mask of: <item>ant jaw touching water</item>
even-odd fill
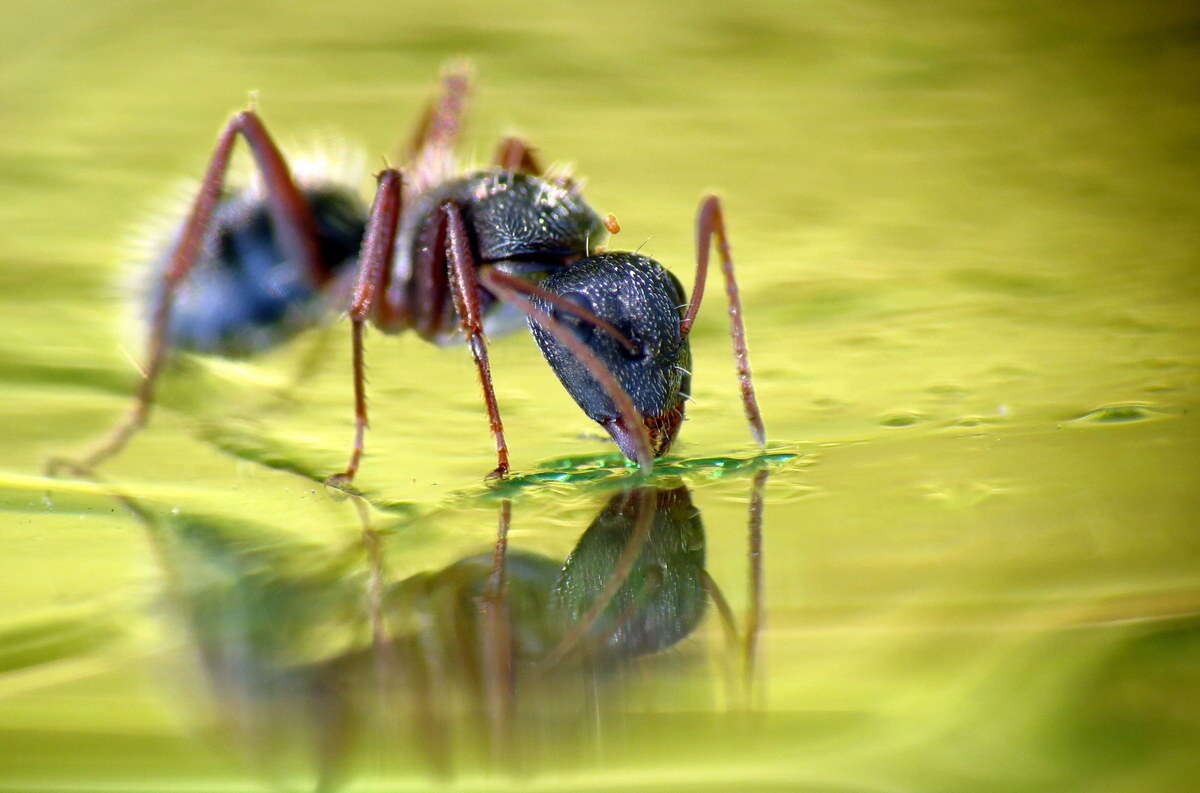
[[[746,414],[756,441],[765,439],[752,384],[733,265],[717,198],[704,200],[697,222],[697,269],[692,298],[687,302],[679,282],[656,262],[634,253],[600,252],[605,233],[620,230],[612,215],[602,220],[584,201],[575,182],[542,170],[530,146],[513,137],[502,141],[491,168],[455,177],[454,154],[469,85],[469,68],[456,64],[443,73],[441,93],[431,102],[406,153],[404,170],[388,168],[379,174],[374,203],[366,218],[349,188],[318,189],[298,182],[254,109],[235,114],[222,131],[194,201],[157,268],[158,286],[151,289],[149,340],[141,384],[132,411],[77,464],[90,469],[119,452],[150,416],[157,382],[171,348],[230,355],[262,349],[317,320],[305,307],[322,297],[341,294],[349,275],[357,271],[348,313],[352,327],[355,435],[347,467],[326,482],[349,489],[361,461],[367,424],[364,330],[368,321],[387,334],[411,330],[425,340],[441,344],[459,332],[474,359],[497,452],[497,465],[489,476],[504,477],[509,471],[508,450],[492,380],[485,333],[506,303],[523,312],[545,358],[584,413],[604,427],[625,455],[648,471],[678,435],[691,385],[689,336],[703,293],[711,238],[716,236],[726,281],[734,346]],[[261,192],[228,192],[223,184],[236,138],[247,142],[260,176]],[[255,345],[236,344],[257,328]]]

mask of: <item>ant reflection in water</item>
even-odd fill
[[[507,547],[511,505],[502,501],[497,541],[493,552],[466,557],[444,568],[389,582],[379,533],[366,529],[361,541],[333,554],[316,546],[284,541],[264,526],[182,514],[156,515],[129,499],[123,499],[147,527],[163,567],[171,606],[193,647],[213,711],[210,722],[222,742],[237,745],[256,770],[278,781],[316,774],[316,790],[336,789],[360,764],[428,767],[443,777],[470,763],[528,770],[575,756],[600,736],[605,714],[621,712],[623,690],[648,679],[624,675],[631,665],[661,673],[688,668],[697,659],[693,648],[677,647],[700,624],[711,596],[732,645],[740,646],[749,685],[760,606],[761,497],[767,471],[755,477],[750,513],[750,605],[741,636],[725,599],[705,570],[705,530],[687,487],[634,489],[613,495],[564,561]]]

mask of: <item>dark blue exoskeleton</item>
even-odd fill
[[[278,344],[319,321],[326,308],[326,284],[354,270],[366,223],[366,209],[350,190],[334,186],[300,188],[310,207],[316,226],[316,237],[325,283],[319,283],[305,268],[288,257],[280,246],[273,219],[263,199],[249,189],[221,198],[199,259],[177,289],[167,333],[170,347],[188,351],[233,356],[248,355]],[[153,272],[155,289],[151,292],[147,314],[151,314],[161,297],[163,258]]]

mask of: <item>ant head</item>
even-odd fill
[[[584,258],[552,274],[541,283],[542,288],[576,304],[617,328],[632,344],[632,349],[604,329],[535,297],[533,302],[567,328],[603,362],[630,397],[644,420],[655,457],[668,451],[682,423],[691,380],[691,356],[687,338],[680,334],[681,307],[686,303],[680,282],[656,261],[634,253],[604,253]],[[626,426],[612,398],[573,353],[533,320],[529,324],[541,351],[567,391],[589,417],[603,426],[627,457],[636,457],[635,429]]]
[[[592,247],[605,241],[607,234],[604,222],[573,187],[559,185],[527,174],[502,171],[476,174],[465,181],[461,203],[467,220],[474,230],[480,259],[487,262],[508,259],[560,259],[588,253]]]

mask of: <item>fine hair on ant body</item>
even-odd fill
[[[502,139],[490,168],[458,174],[454,154],[470,84],[469,67],[457,63],[444,70],[439,95],[430,103],[406,151],[404,168],[387,167],[378,174],[374,203],[366,213],[348,185],[299,183],[253,108],[235,114],[221,132],[194,201],[158,267],[158,285],[152,290],[146,361],[134,405],[127,416],[75,465],[89,470],[121,450],[148,419],[169,348],[228,355],[243,354],[286,338],[315,321],[311,306],[322,299],[344,295],[355,277],[348,311],[352,329],[355,429],[353,448],[345,470],[328,478],[329,484],[348,488],[360,466],[367,423],[363,338],[367,321],[389,335],[411,329],[428,342],[445,343],[461,333],[474,358],[497,451],[497,465],[489,476],[505,476],[509,470],[508,450],[492,381],[485,337],[513,307],[524,315],[544,357],[580,408],[609,433],[625,456],[647,469],[670,448],[682,423],[691,380],[690,334],[703,296],[712,238],[716,237],[728,297],[732,340],[745,411],[754,439],[762,446],[766,438],[751,378],[740,300],[719,198],[708,196],[701,203],[696,222],[697,270],[690,301],[678,280],[657,262],[634,252],[606,252],[596,244],[620,229],[612,215],[603,220],[589,207],[571,178],[548,176],[527,144],[516,137]],[[228,191],[223,182],[237,136],[247,142],[262,183],[259,190]]]

